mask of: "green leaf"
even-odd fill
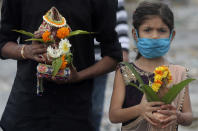
[[[140,75],[139,74],[132,65],[127,62],[122,62],[122,64],[126,65],[128,68],[129,66],[129,68],[135,76],[138,81],[140,85],[143,85],[144,83]]]
[[[61,57],[57,58],[52,61],[52,67],[53,69],[52,76],[56,76],[56,75],[58,72],[62,64],[62,62]]]
[[[70,64],[71,64],[73,60],[73,56],[71,52],[69,53],[67,53],[66,58],[66,59],[69,65]]]
[[[38,39],[40,38],[36,39],[38,38],[32,38],[24,40],[27,41],[36,41],[44,43],[43,39]]]
[[[189,78],[191,79],[187,79],[175,85],[172,86],[174,87],[171,87],[167,93],[162,97],[162,101],[166,103],[166,104],[170,104],[176,97],[181,90],[187,85],[194,80],[196,79]]]
[[[74,36],[77,35],[90,34],[94,34],[94,32],[89,32],[81,30],[78,30],[70,32],[69,36],[68,37]]]
[[[29,39],[24,40],[27,41],[35,41],[43,43],[46,43],[42,40],[44,39],[35,38],[31,38]],[[54,43],[56,41],[53,40],[47,41],[48,45],[50,43]]]
[[[34,34],[33,33],[22,30],[11,30],[22,34],[23,34],[27,36],[34,37]]]
[[[126,85],[128,85],[136,87],[138,90],[144,93],[143,89],[139,87],[135,84],[131,82]]]
[[[147,99],[149,102],[156,101],[161,101],[157,94],[155,93],[151,87],[145,84],[144,84],[142,85],[141,86],[141,87],[144,91],[146,95]]]

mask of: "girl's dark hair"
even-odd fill
[[[149,16],[154,15],[159,16],[162,20],[168,27],[170,30],[171,32],[174,28],[174,17],[173,13],[170,8],[166,4],[158,2],[149,2],[143,1],[145,2],[141,2],[133,14],[133,25],[136,30],[139,31],[139,28],[142,23],[146,20],[150,18]],[[136,58],[137,59],[138,59],[142,56],[141,55],[139,52]]]

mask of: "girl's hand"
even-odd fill
[[[156,112],[162,108],[159,107],[165,103],[161,102],[147,102],[146,97],[145,99],[145,95],[144,95],[140,104],[140,113],[144,118],[145,119],[150,123],[155,126],[158,127],[160,127],[161,124],[158,119],[157,120],[153,114],[153,112]]]
[[[46,60],[42,55],[47,52],[47,50],[45,46],[43,45],[45,44],[41,44],[37,42],[33,41],[32,44],[26,45],[25,44],[24,51],[24,56],[26,59],[30,59],[36,61],[40,63],[44,63]]]
[[[168,104],[167,105],[163,105],[161,106],[161,110],[157,110],[159,111],[157,112],[167,116],[168,117],[162,120],[160,120],[162,123],[162,128],[165,128],[174,123],[177,121],[177,111],[175,106]]]

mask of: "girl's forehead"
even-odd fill
[[[155,28],[160,27],[168,27],[163,21],[161,18],[162,17],[156,16],[148,16],[142,23],[140,26],[144,27],[146,26],[153,27],[157,27]]]

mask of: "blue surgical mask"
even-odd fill
[[[169,50],[172,37],[172,32],[169,38],[152,39],[148,38],[140,38],[139,39],[138,34],[136,29],[137,39],[138,37],[138,43],[137,41],[136,45],[138,49],[138,50],[142,56],[149,59],[153,58],[157,58],[165,55],[168,51]]]

